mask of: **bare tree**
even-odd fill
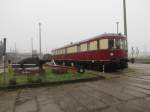
[[[135,52],[134,47],[132,47],[131,50],[131,57],[134,58]]]
[[[138,47],[136,47],[136,57],[138,57],[140,52]]]

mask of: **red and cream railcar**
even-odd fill
[[[104,34],[99,36],[75,43],[70,43],[72,44],[53,50],[52,49],[52,53],[54,61],[58,64],[61,64],[69,66],[75,66],[79,68],[79,70],[85,71],[83,70],[85,69],[91,69],[103,71],[103,70],[108,71],[113,71],[119,69],[123,69],[127,67],[128,53],[127,41],[127,37],[123,35],[119,34]]]

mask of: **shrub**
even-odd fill
[[[52,73],[58,74],[62,75],[60,74],[66,74],[67,72],[67,68],[52,68]]]
[[[28,84],[29,83],[33,83],[33,77],[29,76],[27,79]]]
[[[16,85],[17,83],[15,78],[13,78],[9,80],[9,85]]]
[[[41,83],[42,82],[42,78],[37,76],[38,77],[30,77],[32,76],[28,77],[27,81],[29,82],[27,83]]]

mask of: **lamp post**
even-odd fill
[[[41,55],[41,25],[42,25],[39,21],[39,51],[40,55],[39,53],[39,58],[43,57]]]
[[[31,38],[31,48],[32,58],[33,56],[33,38]]]
[[[119,22],[116,22],[117,26],[117,35],[119,32]]]
[[[126,8],[126,0],[123,0],[123,11],[124,15],[123,13],[124,17],[124,35],[128,36],[126,35],[128,35],[127,30],[127,21]]]

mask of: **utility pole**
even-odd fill
[[[6,38],[4,38],[3,47],[3,55],[4,67],[4,82],[6,85]]]
[[[42,25],[39,21],[39,51],[40,55],[39,53],[39,58],[42,58],[41,53],[41,25]]]
[[[33,38],[31,38],[31,48],[32,52],[31,50],[32,56],[33,58]]]
[[[117,35],[119,32],[119,22],[116,22],[117,26]]]
[[[47,53],[47,45],[46,47],[46,55]]]
[[[14,46],[15,48],[14,47],[15,58],[15,64],[17,60],[17,52],[16,43],[16,41]]]
[[[126,0],[123,0],[123,6],[124,18],[124,35],[128,36],[126,35],[128,35],[127,30],[127,21],[126,8]]]

